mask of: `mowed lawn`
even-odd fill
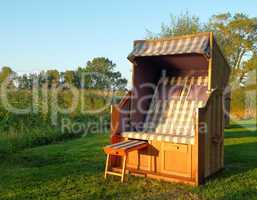
[[[11,155],[0,161],[0,199],[15,199],[19,200],[26,199],[248,199],[257,199],[257,144],[256,121],[240,121],[231,125],[231,128],[226,130],[225,139],[225,169],[214,177],[210,178],[204,186],[196,188],[190,186],[177,184],[131,176],[129,177],[129,181],[121,184],[118,177],[111,177],[106,181],[103,177],[105,158],[102,147],[108,143],[108,135],[98,135],[90,136],[66,142],[28,149],[22,151]]]

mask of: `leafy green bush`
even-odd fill
[[[52,105],[54,101],[51,96],[51,91],[47,91],[49,95],[45,98],[42,90],[40,91],[36,102],[32,101],[33,97],[32,92],[27,90],[19,90],[17,91],[9,91],[8,96],[8,100],[10,105],[20,109],[31,108],[30,112],[23,114],[16,114],[6,109],[6,105],[3,102],[3,98],[0,104],[0,156],[7,155],[7,154],[24,148],[47,144],[71,138],[78,137],[84,134],[97,133],[99,131],[104,132],[108,132],[109,129],[110,115],[109,111],[110,109],[109,105],[105,106],[106,101],[106,97],[83,91],[85,92],[80,91],[77,105],[73,111],[66,114],[62,114],[56,111],[56,105]],[[70,92],[66,90],[63,90],[58,93],[57,101],[60,108],[69,108],[72,103],[72,96]],[[87,109],[101,109],[101,112],[95,113],[87,113]]]

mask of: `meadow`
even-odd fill
[[[38,91],[36,97],[31,90],[9,90],[7,96],[9,102],[5,103],[3,98],[1,95],[0,108],[0,157],[6,157],[10,154],[26,148],[38,146],[80,137],[84,134],[88,134],[98,132],[100,131],[105,133],[109,131],[110,111],[109,101],[115,101],[115,97],[109,98],[107,94],[86,90],[78,90],[77,101],[73,100],[74,93],[73,95],[70,90],[60,90],[57,95],[54,90],[50,90],[44,91],[43,89]],[[73,102],[77,103],[75,108],[67,113],[59,111],[71,108]],[[96,110],[101,108],[100,112],[90,113],[90,110]],[[6,104],[8,103],[9,107]]]
[[[225,166],[224,170],[207,180],[206,184],[197,188],[190,186],[130,176],[126,182],[121,184],[118,177],[109,177],[106,181],[103,176],[105,156],[102,148],[109,143],[109,134],[93,134],[67,141],[63,141],[48,145],[38,147],[28,148],[10,154],[0,161],[0,199],[15,199],[19,200],[26,199],[257,199],[257,143],[256,120],[244,120],[242,121],[236,121],[231,124],[230,128],[225,130]]]
[[[103,175],[105,160],[105,156],[102,148],[109,143],[110,106],[108,106],[108,100],[112,103],[117,102],[122,94],[111,97],[99,91],[79,90],[77,106],[72,112],[60,114],[59,110],[71,107],[73,97],[69,90],[61,90],[57,94],[50,90],[46,91],[40,89],[37,95],[36,102],[33,92],[28,90],[10,90],[7,95],[9,104],[20,110],[30,108],[29,112],[25,114],[15,114],[8,110],[1,100],[0,108],[0,199],[110,199],[257,199],[257,158],[256,154],[257,148],[256,120],[235,120],[225,132],[225,170],[208,180],[205,185],[197,188],[189,186],[170,183],[160,181],[129,176],[129,180],[122,185],[117,177],[111,177],[104,181]],[[237,105],[241,102],[239,98],[233,98],[237,100],[232,102],[232,108],[242,108]],[[86,112],[91,109],[97,110],[103,108],[100,112],[94,113]],[[58,105],[59,109],[55,110]],[[232,109],[233,113],[237,113]]]

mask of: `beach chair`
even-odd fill
[[[203,184],[206,178],[224,168],[224,127],[223,92],[228,85],[230,69],[211,32],[163,39],[149,40],[138,40],[134,42],[134,48],[128,58],[133,64],[132,88],[119,104],[112,106],[111,118],[111,143],[119,146],[119,143],[134,140],[143,141],[145,148],[135,148],[127,153],[125,161],[123,157],[115,154],[108,158],[108,171],[118,171],[122,169],[124,173],[128,172],[135,175],[143,175],[147,177],[161,179],[174,182],[180,182],[195,185]]]

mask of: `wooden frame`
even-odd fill
[[[210,41],[209,40],[210,55],[207,59],[208,89],[208,99],[205,105],[197,110],[195,118],[195,144],[177,144],[168,142],[154,141],[148,141],[149,145],[145,150],[135,151],[129,152],[127,158],[127,169],[133,174],[139,175],[143,173],[147,177],[161,179],[169,181],[186,183],[193,185],[199,185],[204,183],[206,178],[219,171],[224,167],[224,127],[225,125],[223,107],[223,92],[228,83],[230,71],[229,67],[216,42],[212,33],[201,33],[197,35],[209,35]],[[121,136],[122,132],[127,131],[121,121],[125,119],[128,121],[126,127],[130,127],[129,122],[135,118],[132,114],[122,113],[121,110],[129,111],[133,105],[131,100],[133,96],[133,92],[129,91],[120,104],[112,106],[112,123],[111,142],[114,143],[129,139]],[[133,70],[133,83],[138,82],[138,73],[140,73],[140,63],[134,63]],[[120,158],[112,161],[111,167],[121,169],[122,164]],[[194,37],[194,35],[177,37],[179,39],[183,38]],[[136,119],[140,120],[141,116]]]

